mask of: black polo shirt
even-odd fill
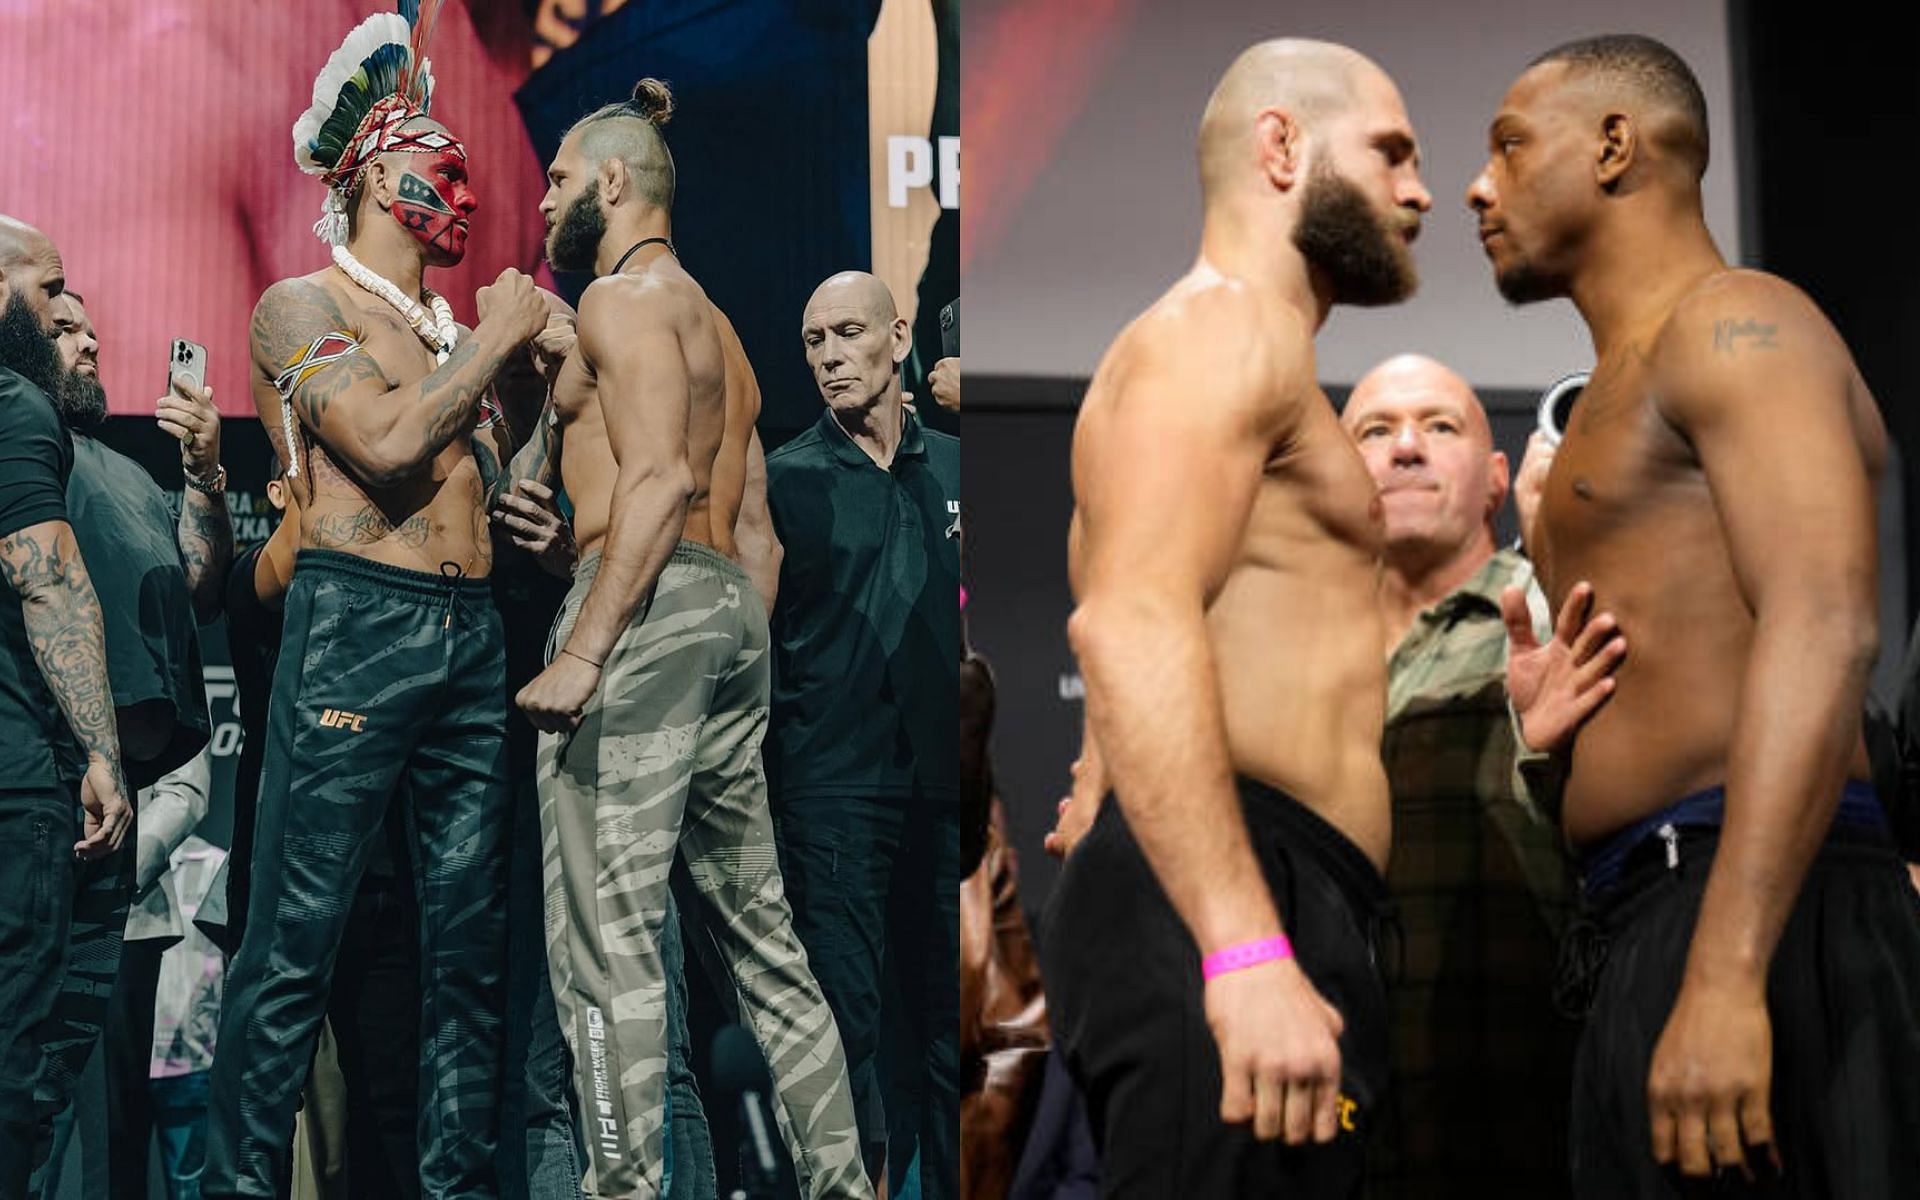
[[[841,428],[828,410],[816,425],[767,457],[769,505],[785,553],[772,627],[775,656],[772,713],[766,756],[773,793],[782,799],[836,796],[958,795],[959,555],[960,440],[925,428],[909,412],[891,470],[880,468]]]
[[[35,790],[73,783],[84,774],[84,756],[41,673],[25,630],[22,597],[10,586],[0,585],[0,788]],[[64,423],[45,394],[19,374],[0,366],[0,539],[46,521],[67,521],[66,486],[73,464],[73,444]]]

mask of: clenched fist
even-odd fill
[[[1205,984],[1205,1012],[1219,1052],[1223,1079],[1220,1113],[1224,1123],[1251,1124],[1256,1139],[1281,1139],[1290,1146],[1331,1142],[1340,1132],[1341,1053],[1338,1041],[1345,1024],[1337,1010],[1322,997],[1296,962],[1288,958],[1217,976]]]
[[[493,284],[480,289],[475,296],[479,320],[475,333],[490,330],[508,338],[515,347],[527,343],[546,328],[551,311],[543,294],[530,277],[516,269],[506,268]]]
[[[586,704],[598,688],[602,672],[599,665],[562,649],[542,672],[520,690],[515,700],[536,730],[553,733],[569,733],[580,726]]]

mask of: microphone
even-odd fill
[[[1551,446],[1558,447],[1568,426],[1573,408],[1589,380],[1589,372],[1577,371],[1564,376],[1548,388],[1539,401],[1537,419],[1537,428]]]
[[[742,1181],[729,1200],[774,1200],[779,1179],[779,1165],[774,1153],[765,1103],[769,1085],[766,1067],[759,1048],[751,1034],[740,1025],[722,1026],[714,1038],[711,1060],[714,1084],[723,1097],[739,1096],[745,1132],[740,1151]]]

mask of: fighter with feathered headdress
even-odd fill
[[[512,792],[505,777],[505,655],[501,622],[485,580],[494,558],[486,492],[509,447],[503,426],[475,431],[494,381],[549,324],[549,302],[526,275],[510,268],[477,294],[478,325],[465,331],[423,280],[427,270],[460,261],[476,205],[462,143],[428,112],[434,81],[425,51],[440,0],[406,0],[401,10],[360,23],[326,62],[293,132],[297,161],[329,188],[319,234],[333,245],[330,267],[273,284],[256,305],[250,331],[254,399],[296,484],[297,514],[287,520],[299,553],[283,602],[285,666],[274,678],[245,936],[228,976],[211,1089],[204,1185],[209,1195],[274,1195],[287,1164],[295,1112],[363,867],[397,791],[409,794],[421,942],[418,1168],[422,1196],[493,1197],[502,1065],[505,849]]]
[[[374,14],[352,30],[315,79],[312,105],[293,126],[295,160],[303,172],[321,177],[329,189],[323,214],[314,231],[328,244],[345,245],[348,229],[348,202],[355,192],[364,168],[377,154],[395,151],[436,152],[454,150],[464,159],[464,147],[442,131],[406,130],[409,120],[429,115],[434,82],[426,49],[443,0],[401,0],[398,12]]]

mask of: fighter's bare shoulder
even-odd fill
[[[259,365],[276,371],[321,335],[335,332],[357,337],[358,324],[350,319],[335,293],[326,284],[327,270],[277,281],[266,289],[254,308],[250,325],[250,341],[254,357]]]
[[[705,304],[706,298],[702,289],[690,277],[678,272],[649,271],[641,273],[602,276],[589,284],[580,297],[579,316],[583,321],[607,314],[661,316],[692,304]]]
[[[704,292],[692,279],[679,273],[650,272],[604,276],[590,283],[581,296],[576,318],[580,343],[590,360],[608,353],[639,332],[659,332],[663,326],[678,331],[686,321],[708,306]]]
[[[1836,329],[1807,294],[1779,276],[1753,270],[1729,269],[1702,280],[1676,304],[1653,345],[1649,358],[1655,400],[1665,415],[1684,424],[1708,416],[1719,406],[1731,403],[1751,404],[1762,397],[1782,401],[1844,402],[1855,373],[1850,354]]]
[[[1113,409],[1179,410],[1216,419],[1243,418],[1262,427],[1282,424],[1313,394],[1315,373],[1311,329],[1298,312],[1241,281],[1198,270],[1174,286],[1127,327],[1111,347],[1096,378],[1096,389]]]

